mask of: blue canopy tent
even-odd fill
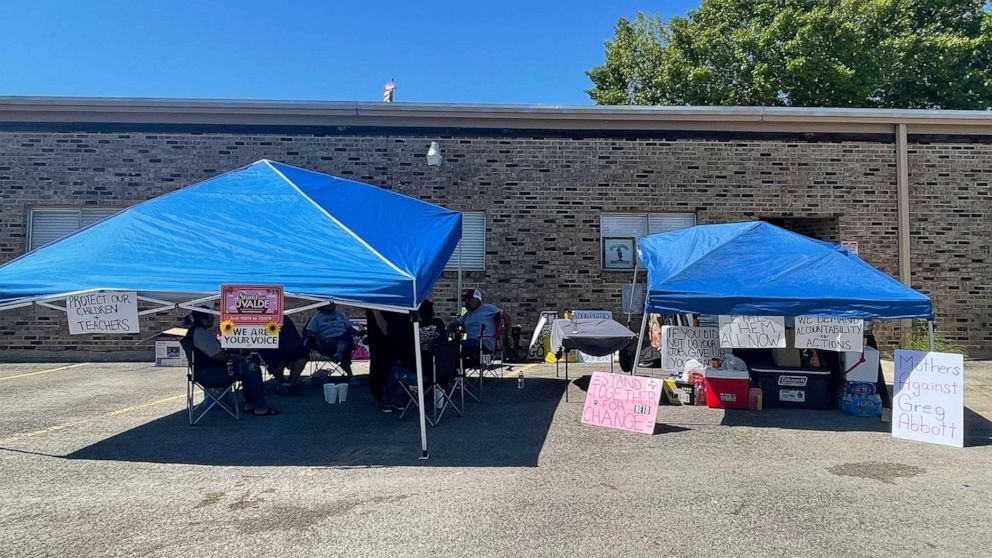
[[[461,238],[461,213],[368,185],[266,160],[260,161],[140,204],[0,266],[0,310],[36,303],[57,308],[47,302],[73,294],[102,290],[137,291],[149,300],[162,303],[161,311],[177,307],[163,300],[200,295],[202,299],[178,306],[188,308],[219,294],[221,284],[282,284],[287,295],[315,300],[335,300],[351,305],[400,312],[416,310],[427,297]],[[423,449],[426,457],[423,404],[420,400]]]
[[[696,226],[677,231],[643,237],[638,244],[639,256],[648,273],[644,318],[650,313],[692,313],[734,315],[814,316],[871,319],[932,319],[933,311],[930,299],[871,266],[840,245],[815,240],[764,222],[756,222]]]

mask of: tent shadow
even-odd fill
[[[780,408],[766,408],[760,411],[727,409],[721,424],[727,426],[745,426],[757,428],[776,428],[806,430],[844,432],[888,432],[891,428],[890,423],[884,423],[877,417],[862,417],[848,416],[836,409],[823,410]]]
[[[967,407],[964,407],[964,447],[979,447],[992,445],[992,420],[991,420]]]
[[[399,421],[397,413],[382,413],[364,385],[351,389],[345,404],[329,405],[322,401],[318,387],[309,387],[301,397],[273,397],[273,402],[284,414],[272,417],[244,417],[238,422],[221,411],[212,410],[196,427],[189,426],[185,409],[75,451],[64,457],[72,459],[227,466],[303,466],[358,467],[422,466],[445,467],[535,467],[566,384],[550,379],[528,378],[525,390],[518,390],[516,380],[486,381],[482,403],[467,399],[464,418],[448,410],[437,427],[428,427],[430,459],[420,460],[420,436],[417,416],[412,411]]]

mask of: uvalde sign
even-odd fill
[[[864,327],[862,319],[830,318],[810,316],[797,316],[795,320],[795,349],[816,349],[839,352],[862,352]]]
[[[778,316],[767,316],[719,315],[719,322],[720,348],[786,348],[786,343],[784,317]]]
[[[945,353],[895,350],[895,376],[893,402],[892,437],[963,448],[963,412],[964,368],[962,355]]]
[[[660,380],[623,374],[613,374],[602,372],[593,372],[590,382],[581,418],[581,424],[647,434],[653,434],[663,385]]]
[[[66,296],[66,311],[70,334],[130,334],[139,333],[138,309],[136,292],[101,292]]]
[[[709,328],[674,326],[661,326],[661,369],[668,371],[683,372],[686,362],[690,359],[698,360],[705,365],[709,365],[710,359],[720,357],[722,353],[719,340],[719,330],[715,328]]]

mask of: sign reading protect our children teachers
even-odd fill
[[[282,286],[264,285],[222,285],[221,290],[221,346],[225,348],[264,349],[278,348],[278,334],[283,323],[284,295]]]

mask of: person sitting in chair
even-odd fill
[[[186,333],[192,340],[192,353],[195,380],[209,386],[229,385],[235,381],[241,381],[245,399],[244,412],[262,416],[279,414],[276,409],[266,404],[264,389],[260,368],[236,365],[229,368],[228,360],[236,360],[235,356],[222,348],[217,338],[217,332],[213,329],[214,317],[210,314],[194,311],[189,318],[191,332]]]
[[[338,363],[348,376],[350,385],[356,385],[357,381],[353,376],[351,365],[351,357],[355,347],[353,332],[357,331],[357,327],[351,322],[345,314],[337,310],[335,302],[331,301],[321,308],[311,319],[304,330],[307,337],[315,342],[315,348],[334,362]]]
[[[463,351],[467,353],[476,353],[481,349],[486,353],[491,353],[495,350],[496,338],[501,333],[496,331],[496,316],[502,314],[504,327],[510,328],[509,317],[498,307],[491,304],[482,304],[482,293],[476,289],[468,289],[463,294],[463,300],[467,312],[458,318],[458,323],[465,328],[466,338],[462,343]]]
[[[285,317],[279,332],[279,348],[259,350],[258,353],[267,366],[269,373],[275,378],[279,385],[279,391],[286,394],[295,395],[300,392],[300,377],[309,360],[309,350],[293,321],[289,317]],[[288,367],[289,375],[287,380],[286,373]]]

